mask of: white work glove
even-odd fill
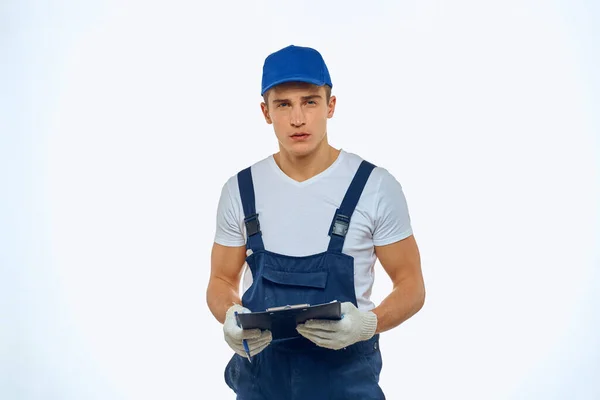
[[[373,337],[375,333],[377,325],[377,315],[370,311],[366,312],[358,310],[351,302],[345,302],[341,304],[342,320],[323,320],[317,319],[309,320],[302,324],[298,324],[297,331],[303,336],[321,347],[337,350],[347,347],[357,342],[367,340]]]
[[[241,313],[250,312],[250,310],[240,305],[235,304],[226,311],[226,318],[223,326],[224,336],[226,341],[231,348],[238,354],[246,358],[247,356],[243,346],[242,340],[246,339],[250,352],[250,356],[253,356],[259,353],[267,347],[272,340],[272,335],[269,330],[251,329],[244,330],[238,326],[235,316],[235,311]]]

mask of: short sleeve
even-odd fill
[[[378,191],[376,196],[375,213],[375,225],[373,233],[373,242],[375,246],[380,246],[390,244],[406,238],[413,233],[411,223],[407,202],[401,184],[386,170],[384,170],[380,182]]]
[[[229,186],[230,182],[227,182],[222,189],[218,205],[217,212],[216,225],[215,242],[225,246],[241,246],[245,244],[245,237],[237,217],[237,214],[232,195]]]

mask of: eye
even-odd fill
[[[317,104],[316,103],[316,101],[312,100],[308,100],[307,103],[313,105]]]
[[[284,107],[288,105],[290,103],[283,102],[281,103],[280,104],[279,102],[278,107]]]

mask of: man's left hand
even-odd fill
[[[302,324],[298,324],[297,331],[303,336],[321,347],[337,350],[347,347],[357,342],[367,340],[374,336],[377,325],[377,318],[376,314],[370,311],[360,311],[350,302],[345,302],[341,304],[342,320],[319,320],[317,319],[309,320]]]

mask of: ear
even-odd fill
[[[327,118],[332,118],[334,114],[336,103],[336,97],[332,95],[331,97],[330,95],[330,100],[328,106],[328,111]]]
[[[261,110],[265,119],[265,120],[267,123],[268,124],[272,124],[272,122],[267,105],[263,102],[261,102]]]

